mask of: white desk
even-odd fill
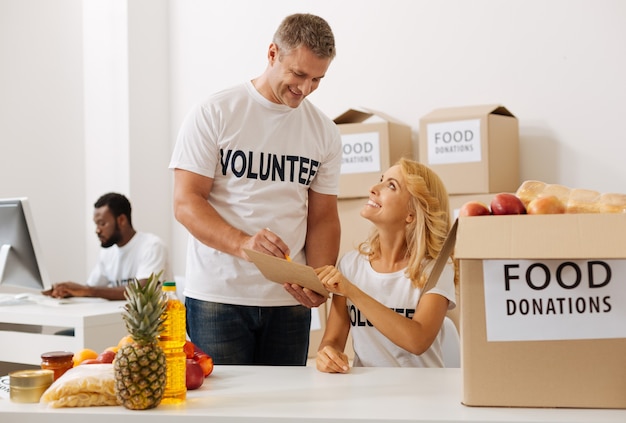
[[[275,367],[217,366],[199,390],[189,392],[185,405],[171,406],[161,405],[152,410],[130,411],[120,406],[67,409],[50,409],[41,404],[15,404],[6,398],[0,399],[0,415],[3,422],[46,423],[51,421],[69,423],[128,421],[135,423],[196,422],[260,423],[293,422],[337,422],[348,423],[360,421],[383,422],[468,422],[589,423],[626,422],[626,410],[576,409],[479,408],[463,406],[460,402],[462,391],[462,374],[460,369],[370,368],[355,368],[348,374],[326,374],[318,372],[314,367]]]
[[[8,362],[35,365],[41,364],[41,353],[49,351],[63,350],[75,352],[83,348],[90,348],[99,352],[109,346],[116,345],[120,338],[127,333],[121,314],[125,301],[108,301],[102,302],[55,305],[31,304],[0,306],[0,362]],[[46,327],[74,328],[74,336],[55,335],[54,332],[46,331]],[[25,325],[44,326],[44,330],[34,333]]]

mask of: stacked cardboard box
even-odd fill
[[[369,187],[378,180],[384,171],[402,157],[412,157],[413,152],[410,127],[381,112],[368,109],[351,109],[334,119],[341,133],[343,148],[343,159],[340,180],[340,189],[339,198],[360,198],[367,197]]]
[[[502,105],[480,105],[475,106],[447,108],[434,110],[420,119],[419,160],[434,170],[442,179],[449,193],[453,195],[465,194],[480,194],[515,191],[519,184],[519,139],[517,118]]]
[[[505,106],[494,104],[455,107],[436,109],[420,118],[419,145],[419,160],[435,171],[442,179],[450,196],[450,214],[453,219],[457,217],[460,207],[468,201],[479,201],[489,206],[494,195],[500,192],[515,192],[519,184],[519,133],[517,119]],[[458,327],[461,313],[459,297],[459,287],[457,287],[457,308],[448,313]]]
[[[369,197],[369,188],[379,181],[381,174],[402,157],[413,157],[412,139],[410,127],[381,112],[370,109],[350,109],[334,119],[341,134],[343,147],[343,160],[340,178],[339,211],[342,229],[340,256],[353,249],[361,242],[365,240],[371,227],[370,222],[362,218],[359,213]]]

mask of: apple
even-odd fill
[[[204,377],[208,377],[213,371],[214,365],[212,357],[207,354],[200,351],[195,351],[193,360],[201,366],[204,376]]]
[[[549,196],[538,197],[530,201],[527,207],[527,214],[562,214],[566,212],[566,208],[564,204],[557,197],[553,195],[547,195]]]
[[[195,350],[196,347],[195,346],[191,341],[187,340],[185,343],[183,348],[186,355],[186,358],[193,358],[193,354]]]
[[[102,362],[96,358],[94,359],[86,359],[81,362],[80,365],[98,364],[102,364]]]
[[[191,359],[186,359],[186,386],[187,390],[193,390],[199,388],[203,384],[205,376],[201,367],[195,360]]]
[[[196,345],[190,341],[186,341],[184,348],[186,354],[188,359],[193,359],[202,369],[204,377],[208,377],[212,373],[214,365],[212,357],[203,351]]]
[[[106,350],[101,353],[100,353],[96,359],[98,360],[102,363],[112,363],[116,355],[115,351],[110,350]]]
[[[513,215],[526,214],[526,209],[523,203],[520,198],[515,195],[511,193],[500,193],[495,195],[490,204],[492,215]]]
[[[478,201],[473,200],[465,203],[460,207],[458,215],[459,217],[466,216],[471,216],[490,215],[491,213],[487,205],[483,203]]]

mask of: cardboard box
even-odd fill
[[[342,136],[343,152],[343,159],[340,180],[340,189],[339,198],[359,198],[367,197],[369,188],[378,181],[382,173],[402,157],[412,157],[413,153],[411,135],[411,128],[380,112],[368,109],[357,110],[351,109],[334,119]],[[373,118],[371,122],[365,122]]]
[[[606,408],[626,408],[626,271],[626,214],[564,214],[556,215],[477,216],[459,218],[450,234],[451,239],[456,228],[455,256],[460,262],[463,404],[474,406]]]
[[[315,359],[317,354],[318,349],[322,339],[326,325],[327,317],[327,307],[330,307],[330,301],[327,302],[312,310],[311,323],[308,354],[307,357],[310,359]]]
[[[360,211],[367,202],[367,198],[355,198],[351,199],[338,199],[338,210],[341,227],[341,233],[339,257],[352,250],[355,250],[361,242],[365,241],[373,227],[372,223],[368,220],[360,216]]]
[[[504,107],[499,105],[479,105],[474,106],[438,109],[420,118],[419,145],[419,160],[433,169],[442,179],[450,194],[493,193],[515,191],[519,185],[519,146],[518,119]]]

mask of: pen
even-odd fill
[[[285,259],[288,261],[292,261],[291,257],[289,256],[291,255],[285,254]],[[265,229],[268,231],[272,232],[271,229],[266,227]]]

